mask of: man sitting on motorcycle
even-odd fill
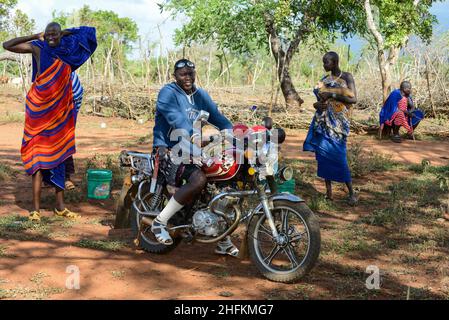
[[[165,207],[153,221],[151,229],[158,242],[169,246],[174,242],[168,231],[167,225],[169,220],[173,216],[186,205],[191,203],[206,185],[207,179],[199,164],[188,163],[180,164],[173,159],[174,154],[169,152],[179,141],[170,139],[170,135],[176,130],[185,130],[189,137],[193,137],[193,123],[199,113],[203,110],[209,113],[209,122],[220,130],[232,129],[232,124],[224,115],[220,113],[216,105],[206,91],[195,86],[195,64],[186,59],[181,59],[174,64],[174,75],[175,81],[164,86],[159,93],[156,106],[155,125],[153,131],[153,147],[159,155],[159,167],[167,182],[169,190],[175,188],[177,176],[186,181],[173,195]],[[228,254],[235,257],[240,252],[232,243],[229,236],[219,242],[215,252],[219,254]],[[190,139],[189,144],[191,148],[200,148],[201,144],[191,146],[194,140]]]

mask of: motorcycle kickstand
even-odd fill
[[[193,234],[189,231],[188,230],[186,231],[180,233],[180,234],[183,239],[184,242],[187,243],[192,243],[194,239],[194,238]]]
[[[141,231],[143,223],[142,220],[141,220],[138,226],[137,234],[136,237],[133,242],[135,246],[139,247],[140,245],[140,240],[139,238]]]

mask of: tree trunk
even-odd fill
[[[265,15],[266,29],[269,39],[270,49],[276,62],[278,79],[287,107],[300,107],[304,101],[301,99],[294,86],[289,71],[290,63],[295,52],[300,42],[303,30],[299,28],[295,40],[291,42],[288,50],[284,50],[282,47],[281,41],[277,33],[274,23],[273,18],[270,14],[266,13]]]
[[[378,55],[378,60],[381,76],[383,95],[383,102],[385,102],[392,90],[392,79],[391,70],[394,66],[397,60],[399,55],[400,47],[390,47],[388,51],[388,58],[385,58],[384,51],[379,48]]]
[[[387,99],[390,92],[389,90],[391,87],[391,76],[387,67],[386,59],[385,59],[383,50],[379,50],[378,53],[378,61],[381,78],[382,89],[383,95],[383,103],[385,103],[386,99]]]
[[[278,78],[280,83],[280,87],[284,97],[287,107],[300,108],[304,101],[301,99],[294,86],[289,72],[290,63],[290,59],[284,61],[283,62],[281,58],[278,69]]]
[[[391,69],[395,64],[398,58],[401,47],[403,45],[405,45],[408,40],[409,36],[404,36],[401,43],[402,45],[392,46],[388,48],[388,58],[385,57],[384,48],[385,50],[385,42],[383,37],[375,23],[371,6],[370,0],[365,0],[364,3],[365,12],[367,16],[367,25],[369,30],[373,36],[376,42],[378,53],[378,59],[379,67],[381,75],[382,82],[383,96],[383,102],[385,102],[392,89],[392,82]],[[412,4],[416,7],[419,4],[420,0],[414,0]]]

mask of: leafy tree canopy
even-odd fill
[[[86,25],[96,27],[97,31],[97,37],[99,44],[104,43],[109,45],[112,39],[116,40],[129,48],[131,42],[138,40],[138,28],[136,22],[127,17],[122,18],[118,16],[118,14],[112,11],[99,10],[97,11],[91,10],[89,6],[86,5],[78,10],[71,13],[58,12],[60,13],[53,12],[53,21],[60,23],[63,28],[73,27],[82,25]]]

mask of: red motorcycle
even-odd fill
[[[208,178],[207,186],[191,205],[186,206],[169,221],[169,230],[174,241],[170,247],[159,243],[151,231],[152,221],[163,208],[172,195],[169,191],[163,175],[158,173],[158,161],[156,155],[127,151],[122,152],[120,158],[122,167],[130,167],[130,172],[124,183],[120,200],[122,209],[128,209],[130,225],[135,237],[136,245],[148,252],[155,254],[167,253],[175,248],[182,240],[190,242],[215,243],[236,231],[237,227],[241,224],[245,225],[244,237],[240,252],[241,256],[248,250],[251,259],[263,276],[273,281],[286,283],[295,282],[305,275],[312,269],[318,258],[320,250],[320,230],[317,216],[309,209],[303,199],[298,196],[287,193],[277,193],[276,179],[286,181],[292,179],[293,171],[288,167],[278,168],[277,159],[271,159],[270,154],[283,140],[278,141],[278,144],[269,141],[273,130],[270,125],[248,128],[243,125],[235,125],[233,135],[233,142],[219,154],[214,153],[213,147],[209,149],[209,155],[202,161],[203,165],[202,169]],[[263,147],[249,148],[254,141]],[[203,122],[208,115],[202,112]],[[182,185],[182,181],[178,181],[178,186]]]

